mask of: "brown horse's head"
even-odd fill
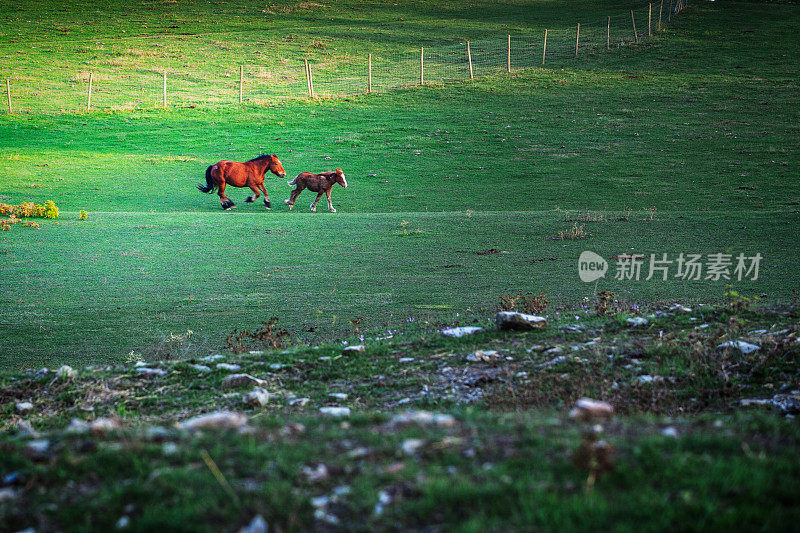
[[[270,156],[270,162],[267,168],[277,176],[281,178],[285,178],[286,174],[282,164],[275,154],[273,154]]]
[[[341,186],[346,188],[347,186],[347,182],[344,174],[342,169],[341,168],[337,168],[335,173],[336,183],[340,184]]]

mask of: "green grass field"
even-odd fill
[[[0,120],[0,200],[7,203],[54,200],[63,213],[59,222],[45,221],[39,231],[18,226],[0,234],[3,265],[0,328],[3,367],[19,368],[66,362],[117,361],[131,353],[146,355],[171,335],[193,331],[198,353],[223,346],[226,334],[276,316],[299,342],[350,336],[352,319],[363,316],[366,327],[392,327],[412,316],[450,322],[485,318],[496,306],[499,295],[545,291],[555,306],[575,307],[604,288],[638,304],[660,301],[719,301],[726,290],[724,281],[579,282],[576,265],[578,253],[589,248],[607,258],[624,253],[763,254],[760,279],[733,283],[741,293],[783,303],[796,297],[798,270],[794,260],[798,218],[797,75],[794,5],[701,4],[682,12],[668,29],[646,42],[571,62],[564,69],[531,69],[448,86],[401,90],[379,95],[262,106],[203,105],[195,109],[11,114]],[[461,13],[438,13],[433,4],[415,3],[407,6],[357,7],[359,25],[343,18],[354,5],[327,5],[325,25],[310,25],[316,14],[291,10],[258,34],[275,36],[313,26],[315,33],[336,40],[347,24],[350,38],[335,42],[340,55],[366,49],[380,31],[382,47],[411,48],[405,28],[412,19],[418,39],[473,37],[481,24],[500,35],[509,24],[530,34],[579,17],[577,11],[545,3],[481,4]],[[221,159],[247,160],[263,152],[278,153],[290,177],[303,170],[345,169],[351,187],[333,190],[338,213],[307,213],[313,195],[306,191],[291,214],[282,203],[291,188],[273,175],[266,179],[274,209],[244,203],[244,190],[228,190],[238,209],[223,213],[215,195],[203,195],[194,188],[207,166]],[[66,46],[92,39],[148,39],[121,14],[117,25],[78,24],[83,6],[53,16],[23,3],[3,27],[2,47],[17,66],[58,56],[58,69],[82,69],[85,57]],[[210,28],[196,12],[203,4],[167,4],[142,11],[150,26],[177,18],[193,19],[193,32],[228,32],[237,46],[247,46],[263,13],[252,14],[252,6],[224,9],[221,24]],[[581,5],[586,18],[625,14],[630,4]],[[581,240],[552,240],[577,220],[591,236]],[[19,54],[28,43],[47,41],[56,51]],[[185,52],[210,57],[211,51],[185,46]],[[89,211],[88,221],[77,221],[79,209]],[[475,255],[490,248],[509,253]],[[181,36],[163,34],[168,44]]]

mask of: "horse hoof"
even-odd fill
[[[335,213],[337,212],[336,209],[331,208],[330,211],[331,213]]]
[[[283,202],[287,205],[289,205],[290,202],[289,199],[287,199]]]
[[[267,209],[271,209],[271,204],[270,202],[265,200],[264,204]]]
[[[252,203],[254,200],[252,196],[248,196],[245,200],[246,203]]]

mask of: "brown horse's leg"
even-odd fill
[[[289,205],[290,210],[292,210],[297,199],[300,193],[303,189],[303,187],[299,185],[298,185],[296,189],[293,190],[290,194],[290,198],[284,201],[288,205]]]
[[[315,200],[311,205],[311,211],[314,212],[316,211],[316,207],[318,202],[324,193],[322,192],[323,191],[319,192]]]
[[[251,203],[260,196],[260,193],[257,186],[253,185],[248,185],[255,194],[251,196],[248,196],[245,200],[245,202],[250,203]]]
[[[269,200],[268,193],[263,182],[259,183],[261,184],[258,184],[259,189],[263,192],[264,196],[264,203],[266,208],[269,209],[271,208],[271,204]]]
[[[330,212],[336,212],[336,209],[333,207],[331,199],[331,189],[329,189],[325,191],[325,192],[327,199],[328,204]]]
[[[222,205],[222,209],[229,210],[236,205],[226,196],[224,192],[225,190],[226,184],[224,180],[222,180],[219,185],[218,192]]]

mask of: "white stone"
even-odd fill
[[[320,413],[328,416],[337,417],[344,417],[350,415],[350,409],[346,407],[336,407],[326,406],[319,409]]]
[[[22,415],[27,414],[32,411],[33,411],[34,407],[33,403],[26,401],[22,401],[24,402],[19,402],[15,405],[15,409],[18,414]]]
[[[490,362],[496,360],[499,355],[499,352],[495,350],[478,350],[475,352],[466,356],[465,355],[465,360],[471,362]]]
[[[508,311],[502,311],[496,314],[496,323],[499,330],[529,330],[541,328],[547,326],[547,319],[543,317],[521,313]]]
[[[607,419],[611,417],[613,413],[613,407],[606,402],[595,400],[588,398],[581,398],[576,402],[575,406],[569,414],[570,419],[579,421],[588,422],[594,421],[598,419]]]
[[[308,404],[310,400],[309,398],[297,398],[289,401],[289,406],[304,406]]]
[[[190,364],[189,367],[197,371],[204,373],[211,372],[211,368],[205,365],[195,364]]]
[[[243,397],[243,401],[245,404],[254,406],[258,407],[262,407],[267,405],[269,401],[269,395],[268,391],[262,388],[256,387],[252,391],[248,393]]]
[[[416,359],[412,357],[402,357],[398,359],[398,362],[403,363],[412,362]]]
[[[117,528],[115,529],[125,529],[129,527],[130,525],[130,518],[127,516],[122,516],[116,523],[115,527]]]
[[[721,349],[728,348],[732,348],[740,351],[741,353],[746,354],[751,353],[760,349],[759,346],[742,341],[738,340],[734,341],[728,341],[719,345],[718,348]]]
[[[401,445],[401,449],[405,454],[410,455],[414,454],[424,445],[424,441],[421,439],[417,439],[413,438],[404,440]]]
[[[179,429],[199,429],[203,428],[216,429],[239,429],[247,424],[247,417],[240,413],[225,411],[219,411],[194,417],[178,424]]]
[[[672,426],[670,426],[662,429],[661,434],[664,436],[674,438],[678,438],[679,434],[676,428]]]
[[[348,394],[344,393],[331,393],[330,392],[329,397],[342,401],[347,399],[348,398]]]
[[[163,376],[167,374],[166,370],[155,368],[143,367],[139,367],[135,369],[137,373],[145,375],[159,376]]]
[[[198,360],[205,362],[212,362],[217,361],[223,359],[225,359],[225,356],[220,354],[215,354],[203,357],[202,357]]]
[[[353,346],[348,346],[344,348],[343,347],[342,354],[346,355],[357,353],[364,353],[365,351],[365,346],[363,345],[351,345]]]
[[[268,524],[264,518],[260,515],[256,515],[251,521],[248,525],[243,527],[238,530],[238,533],[268,533]]]
[[[71,367],[67,365],[63,365],[58,369],[56,373],[57,377],[64,379],[71,378],[76,376],[76,371]]]
[[[457,338],[476,333],[484,329],[480,327],[470,326],[461,327],[449,328],[440,331],[443,335]]]
[[[237,371],[241,370],[241,366],[237,364],[224,363],[220,363],[215,366],[219,370],[225,370],[235,372],[239,372]]]
[[[266,382],[249,374],[231,374],[222,380],[221,385],[223,389],[239,388],[249,386],[260,385],[264,385]]]
[[[422,410],[408,411],[394,415],[389,422],[389,426],[408,424],[431,425],[443,427],[449,427],[455,425],[456,421],[454,417],[450,414],[434,413]]]
[[[643,326],[647,324],[648,324],[648,320],[646,318],[642,317],[630,317],[632,318],[628,318],[626,322],[630,325],[634,327]]]

